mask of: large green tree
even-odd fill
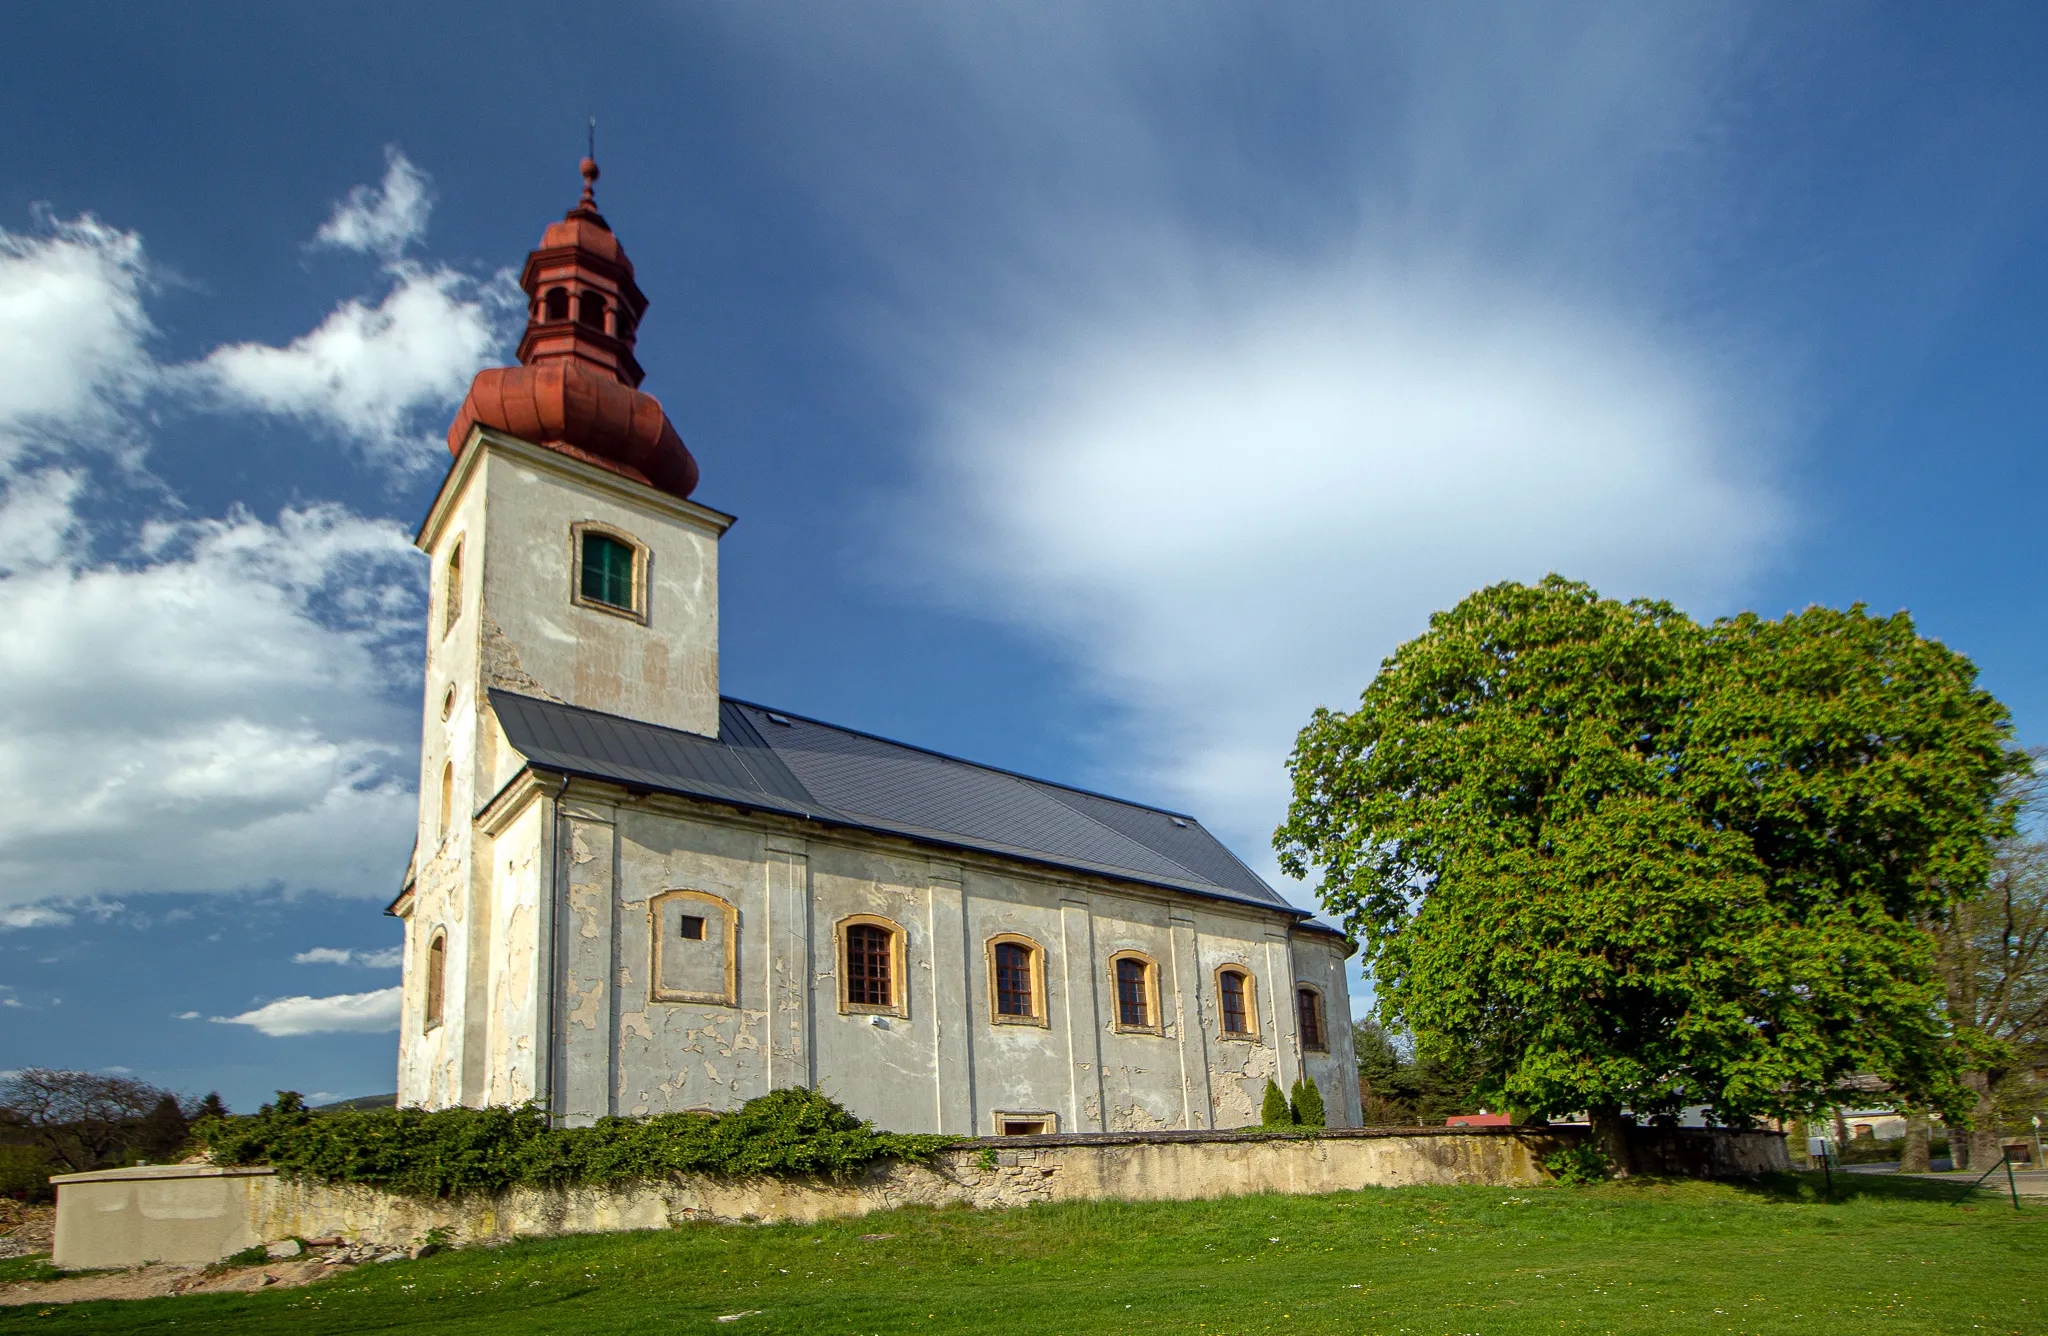
[[[1909,617],[1815,608],[1774,621],[1747,614],[1703,627],[1666,602],[1604,600],[1589,586],[1552,576],[1533,586],[1507,582],[1472,594],[1389,658],[1351,713],[1317,710],[1291,755],[1295,800],[1274,841],[1291,875],[1320,875],[1319,898],[1361,943],[1386,1023],[1408,1027],[1424,1048],[1477,1054],[1486,1097],[1540,1114],[1587,1109],[1617,1169],[1628,1168],[1622,1110],[1649,1118],[1700,1103],[1729,1124],[1812,1110],[1850,1073],[1873,1072],[1927,1105],[1959,1112],[1968,1104],[1947,1039],[1925,921],[1983,888],[1992,840],[2012,828],[2000,785],[2027,762],[2010,745],[2010,720],[1965,658],[1917,634]]]

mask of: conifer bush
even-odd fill
[[[512,1186],[603,1186],[682,1174],[847,1176],[883,1158],[926,1161],[957,1138],[880,1132],[816,1090],[787,1089],[770,1092],[725,1115],[681,1113],[642,1118],[606,1117],[584,1128],[552,1127],[545,1113],[531,1105],[515,1107],[311,1111],[296,1092],[284,1092],[253,1116],[203,1119],[194,1130],[217,1164],[267,1164],[291,1178],[372,1186],[423,1198],[499,1192]]]
[[[1294,1113],[1285,1095],[1275,1081],[1270,1078],[1267,1082],[1262,1105],[1261,1127],[1272,1129],[1290,1128],[1295,1125]]]
[[[1327,1123],[1326,1109],[1317,1082],[1304,1077],[1297,1079],[1293,1086],[1292,1097],[1290,1101],[1293,1120],[1296,1124],[1315,1129],[1323,1129]]]

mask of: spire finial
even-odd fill
[[[589,117],[588,128],[588,153],[578,166],[585,183],[578,206],[578,210],[588,210],[595,215],[595,207],[593,190],[595,181],[599,178],[599,169],[595,161],[594,145],[596,119],[594,114]]]

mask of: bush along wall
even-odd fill
[[[815,1090],[788,1089],[771,1092],[723,1115],[681,1113],[642,1118],[607,1117],[583,1128],[551,1127],[544,1111],[531,1107],[310,1111],[295,1092],[284,1092],[253,1116],[203,1119],[193,1131],[218,1165],[268,1165],[292,1179],[364,1185],[422,1198],[495,1193],[510,1187],[606,1186],[683,1174],[847,1177],[880,1159],[926,1161],[958,1138],[881,1132]]]

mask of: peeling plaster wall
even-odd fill
[[[557,931],[556,1113],[575,1125],[606,1115],[730,1108],[774,1088],[809,1084],[891,1130],[989,1134],[999,1114],[1052,1114],[1060,1132],[1244,1126],[1257,1121],[1265,1079],[1300,1066],[1281,1046],[1293,1043],[1291,989],[1298,970],[1341,988],[1342,944],[1322,936],[1290,934],[1287,920],[1251,907],[1188,905],[1182,898],[980,859],[935,858],[913,845],[845,831],[815,831],[678,800],[638,798],[581,781],[570,785],[560,806],[564,898]],[[736,923],[734,1003],[657,1001],[653,988],[653,897],[672,890],[698,891],[731,906]],[[886,918],[905,934],[902,1015],[847,1014],[840,1006],[838,927],[854,914]],[[995,1023],[986,942],[1000,933],[1027,936],[1043,952],[1043,1023]],[[1110,956],[1125,949],[1144,952],[1158,968],[1160,1033],[1118,1033]],[[1226,961],[1254,971],[1261,1033],[1256,1042],[1222,1038],[1213,995],[1213,970]],[[1330,1074],[1344,1057],[1318,1057],[1334,1125],[1354,1125],[1356,1102]]]
[[[719,710],[717,545],[723,517],[643,488],[618,483],[600,471],[520,443],[484,437],[488,455],[482,464],[493,542],[484,571],[483,599],[494,621],[493,657],[504,685],[536,695],[659,725],[716,737]],[[591,522],[629,537],[646,548],[644,621],[574,601],[577,567],[572,528]]]
[[[287,1239],[332,1236],[387,1246],[409,1246],[435,1230],[456,1243],[671,1227],[702,1221],[808,1222],[912,1205],[1004,1208],[1070,1200],[1200,1200],[1262,1192],[1300,1194],[1427,1185],[1536,1186],[1550,1181],[1541,1158],[1584,1138],[1582,1128],[1352,1130],[1318,1138],[1131,1136],[1078,1145],[1059,1137],[994,1139],[945,1151],[929,1166],[882,1162],[854,1180],[681,1177],[614,1188],[514,1189],[492,1196],[440,1199],[409,1198],[368,1188],[289,1181],[266,1169],[224,1169],[203,1165],[137,1167],[60,1178],[53,1261],[66,1269],[132,1266],[155,1260],[205,1264],[255,1245]],[[1646,1172],[1724,1178],[1790,1171],[1783,1134],[1699,1129],[1633,1133],[1632,1152]]]

